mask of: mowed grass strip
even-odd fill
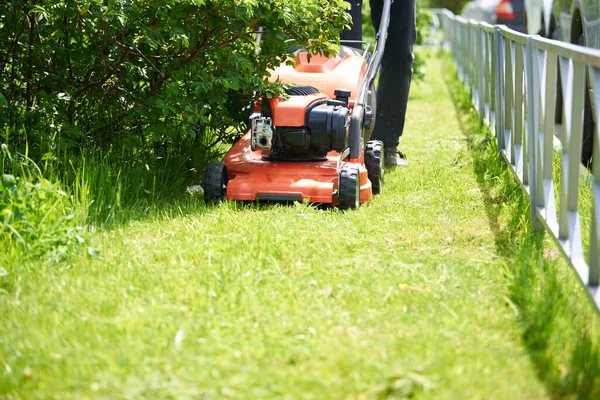
[[[506,297],[508,284],[502,259],[495,255],[495,242],[458,114],[443,80],[440,60],[430,56],[426,81],[413,85],[402,149],[409,157],[410,167],[386,171],[384,193],[355,211],[344,212],[305,205],[264,205],[228,203],[207,207],[200,201],[152,210],[147,217],[93,235],[93,245],[101,250],[99,260],[77,255],[65,265],[27,264],[0,258],[7,271],[0,294],[0,398],[248,398],[267,397],[312,398],[544,398],[546,393],[521,343],[515,308]]]

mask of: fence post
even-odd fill
[[[524,70],[522,44],[516,42],[514,48],[511,48],[513,65],[513,82],[514,86],[513,97],[513,114],[511,132],[512,130],[512,140],[511,144],[512,150],[511,155],[512,157],[511,162],[514,166],[517,174],[522,181],[523,173],[523,95],[524,89],[523,84]]]
[[[466,42],[465,49],[465,54],[464,61],[465,59],[464,69],[465,83],[469,88],[471,96],[471,99],[473,99],[472,81],[472,59],[473,61],[472,48],[471,33],[470,24],[467,22],[465,25],[465,38],[466,36],[465,44]]]
[[[552,50],[544,50],[544,57],[543,74],[544,81],[539,84],[544,87],[543,96],[543,107],[539,108],[543,115],[543,121],[540,121],[542,130],[540,151],[542,159],[541,170],[537,171],[542,180],[543,194],[543,217],[554,236],[558,237],[558,225],[556,209],[556,200],[554,195],[555,181],[553,175],[554,146],[553,146],[555,126],[555,108],[557,85],[557,56]],[[537,198],[538,201],[542,199]]]
[[[568,243],[565,247],[571,259],[583,258],[583,251],[581,239],[580,217],[578,208],[579,192],[579,174],[584,114],[586,75],[587,71],[584,63],[579,62],[559,56],[558,58],[564,103],[563,108],[563,128],[561,137],[562,149],[559,210],[559,239],[564,240]]]
[[[528,177],[530,205],[530,216],[532,225],[537,229],[542,228],[542,224],[538,219],[537,215],[536,200],[537,191],[536,184],[536,164],[535,153],[536,155],[535,147],[537,112],[538,108],[536,91],[534,79],[533,56],[533,41],[531,37],[528,37],[526,43],[526,52],[524,61],[526,66],[526,78],[527,128],[527,161],[524,156],[523,161],[528,163]]]
[[[497,149],[500,155],[501,151],[502,153],[504,140],[503,135],[503,94],[503,80],[502,78],[503,68],[502,39],[499,28],[496,25],[495,32],[495,48],[496,58],[495,62],[496,68],[496,124],[495,131],[497,143]]]
[[[489,79],[490,81],[490,127],[494,133],[496,129],[496,115],[498,114],[497,103],[497,98],[496,94],[497,88],[497,81],[496,77],[497,71],[496,53],[495,51],[497,38],[494,32],[488,34],[489,43],[488,50],[490,54],[490,61],[491,67]]]
[[[512,166],[513,162],[512,136],[514,133],[512,130],[512,123],[514,116],[514,84],[513,80],[514,72],[514,64],[512,48],[514,47],[514,42],[510,40],[505,39],[502,47],[503,53],[503,60],[502,58],[504,72],[503,77],[503,91],[502,91],[504,103],[503,104],[503,136],[502,149],[506,157],[508,163]]]
[[[477,57],[479,80],[478,98],[479,102],[478,106],[479,108],[480,121],[485,121],[485,86],[486,88],[485,79],[485,64],[484,37],[485,33],[482,26],[478,25],[477,30],[477,42],[478,52]]]

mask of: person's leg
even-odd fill
[[[340,36],[340,40],[353,40],[362,41],[362,16],[361,12],[362,6],[362,0],[345,0],[351,4],[351,8],[348,13],[351,15],[353,22],[350,30],[343,30]],[[360,45],[356,46],[360,48]]]
[[[380,140],[384,143],[387,153],[395,152],[399,143],[399,139],[403,132],[406,111],[412,75],[413,55],[413,45],[416,39],[415,0],[396,0],[392,5],[387,40],[381,67],[377,92],[377,110],[376,123],[372,138]],[[378,31],[383,4],[383,0],[370,0],[373,26]]]

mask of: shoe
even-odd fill
[[[386,166],[391,166],[406,167],[408,166],[408,162],[406,157],[404,153],[399,150],[395,150],[386,152],[384,161]]]

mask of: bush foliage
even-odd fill
[[[169,149],[186,153],[211,145],[233,133],[242,120],[240,112],[256,92],[269,93],[278,88],[264,80],[267,70],[285,61],[285,53],[291,42],[315,52],[328,51],[333,45],[329,42],[347,22],[343,0],[164,0],[158,1],[136,0],[13,0],[0,2],[0,133],[15,151],[23,152],[27,143],[29,156],[35,159],[69,149],[103,147],[121,142],[130,148]],[[256,33],[261,26],[265,29],[259,55],[255,53]]]

